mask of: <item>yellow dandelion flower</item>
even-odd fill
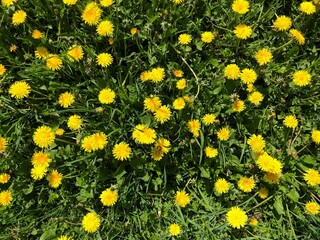
[[[5,151],[7,147],[7,142],[6,138],[0,136],[0,152],[5,152]]]
[[[227,141],[229,139],[230,135],[230,130],[228,128],[224,127],[222,128],[217,132],[217,136],[220,141]]]
[[[158,68],[153,68],[150,73],[150,78],[153,82],[157,83],[163,80],[165,76],[165,69],[160,67],[156,67]]]
[[[276,174],[267,172],[264,176],[263,180],[264,178],[264,182],[265,181],[270,184],[278,184],[280,181],[281,174]]]
[[[10,190],[3,190],[5,191],[1,191],[0,194],[0,205],[3,206],[8,206],[11,202],[13,198],[12,199],[12,194]]]
[[[319,171],[318,171],[314,169],[308,169],[304,175],[304,179],[307,183],[309,185],[313,187],[320,184],[320,176]]]
[[[258,135],[255,134],[251,135],[247,142],[251,148],[254,152],[262,152],[266,144],[265,141],[261,135]]]
[[[306,13],[308,15],[312,14],[316,12],[316,8],[314,4],[311,2],[307,1],[303,1],[299,6],[299,10],[304,13]]]
[[[113,58],[111,54],[107,53],[102,53],[98,55],[96,60],[98,65],[103,66],[101,67],[106,67],[110,66],[113,62]]]
[[[1,0],[2,5],[6,7],[8,7],[15,4],[18,0]]]
[[[82,121],[80,116],[78,115],[72,115],[74,116],[70,116],[67,123],[68,126],[71,130],[76,131],[76,130],[80,129],[80,126],[81,128],[83,122]]]
[[[282,171],[282,163],[278,160],[270,156],[266,153],[262,153],[258,158],[256,162],[259,168],[260,169],[266,172],[279,175]]]
[[[205,155],[209,158],[215,158],[218,154],[218,150],[215,148],[208,146],[207,146],[204,151],[205,151]]]
[[[252,217],[249,223],[251,226],[257,226],[258,225],[258,221],[257,218],[253,217],[253,219]]]
[[[243,69],[240,75],[240,77],[241,81],[245,84],[250,84],[254,83],[257,79],[257,75],[255,71],[251,69],[246,68],[244,69]]]
[[[83,12],[82,13],[82,18],[85,23],[89,25],[97,25],[100,19],[102,12],[101,8],[95,2],[91,2],[87,4]]]
[[[143,82],[151,80],[151,72],[149,71],[145,71],[141,73],[140,76],[141,81],[143,81]]]
[[[250,178],[243,177],[238,181],[238,185],[239,189],[243,191],[244,192],[248,193],[252,191],[255,186],[255,182],[253,178],[252,177]]]
[[[151,156],[153,160],[158,161],[159,161],[163,158],[164,154],[164,153],[161,148],[154,147],[151,151]]]
[[[56,240],[74,240],[72,238],[65,235],[63,235],[61,236]]]
[[[201,40],[205,43],[211,43],[214,39],[214,34],[211,32],[207,31],[201,34]]]
[[[179,80],[176,82],[176,88],[180,90],[182,90],[186,88],[187,84],[187,80],[183,78]]]
[[[37,128],[33,135],[33,140],[37,146],[38,146],[41,148],[46,148],[53,144],[55,139],[55,134],[53,130],[50,127],[46,126],[41,126]]]
[[[266,199],[268,197],[269,193],[268,189],[267,189],[263,187],[264,188],[260,188],[258,192],[259,197],[262,199]]]
[[[241,24],[236,26],[234,31],[233,31],[237,38],[241,39],[245,39],[249,38],[252,34],[253,32],[251,27],[243,24]]]
[[[108,88],[106,88],[102,90],[99,93],[98,98],[100,102],[100,103],[104,104],[108,104],[113,103],[116,95],[114,91]]]
[[[215,182],[214,187],[217,192],[217,193],[221,194],[226,193],[228,192],[230,188],[230,184],[223,178],[220,178]]]
[[[170,224],[169,228],[169,232],[171,236],[176,236],[180,234],[181,233],[181,229],[179,225],[175,223],[174,224]]]
[[[165,106],[163,106],[159,107],[154,113],[154,116],[156,121],[162,124],[162,123],[166,122],[170,119],[171,115],[171,111],[169,107]]]
[[[9,51],[12,52],[16,52],[17,48],[18,48],[15,44],[11,44],[9,48]],[[1,74],[0,73],[0,75],[1,75]]]
[[[39,166],[39,165],[48,167],[51,162],[52,161],[50,157],[47,153],[41,152],[35,152],[32,157],[31,161],[33,166]]]
[[[13,25],[18,25],[24,23],[26,19],[27,15],[28,14],[24,11],[22,10],[19,10],[15,11],[12,17],[12,21]]]
[[[296,71],[293,75],[293,83],[298,86],[301,87],[305,86],[310,84],[311,80],[311,75],[305,70],[298,70],[300,71]]]
[[[100,198],[101,201],[104,206],[111,206],[115,205],[116,201],[117,203],[118,197],[118,192],[115,190],[113,190],[109,188],[106,189],[101,193]]]
[[[99,216],[95,213],[93,212],[89,212],[83,217],[82,222],[82,226],[85,231],[89,233],[93,233],[97,231],[99,229],[100,225],[100,220]]]
[[[183,45],[186,45],[190,43],[192,39],[192,36],[189,34],[180,34],[178,38],[179,43]]]
[[[75,5],[77,2],[77,0],[63,0],[63,3],[67,5]]]
[[[4,75],[4,74],[6,71],[6,69],[4,65],[2,64],[0,64],[0,76]]]
[[[60,106],[64,108],[68,108],[70,106],[75,102],[74,97],[71,93],[67,92],[63,92],[65,93],[60,94],[58,102]]]
[[[147,125],[140,124],[136,126],[132,134],[132,136],[136,143],[143,144],[151,144],[155,142],[156,138],[156,133],[154,129],[148,127]]]
[[[291,28],[292,22],[291,18],[283,15],[278,17],[277,18],[274,23],[273,26],[277,31],[285,31]]]
[[[232,10],[237,13],[242,14],[244,14],[248,12],[250,7],[250,5],[248,1],[244,0],[234,0],[232,6]]]
[[[244,211],[238,207],[233,207],[227,212],[226,216],[228,224],[233,228],[235,228],[239,229],[242,227],[244,227],[248,219],[248,217],[245,211]]]
[[[174,70],[173,73],[175,77],[179,78],[183,77],[184,72],[183,71],[178,69],[179,70]]]
[[[207,126],[213,124],[216,120],[216,116],[213,114],[205,114],[202,118],[202,122],[205,123],[203,124]]]
[[[10,178],[11,178],[9,174],[5,173],[1,174],[0,175],[0,184],[4,184],[9,182]]]
[[[71,47],[67,54],[68,54],[68,58],[71,62],[76,61],[78,62],[79,60],[83,59],[84,54],[83,52],[83,48],[81,46],[75,45]]]
[[[248,96],[248,100],[253,104],[256,105],[256,106],[260,104],[264,97],[263,94],[259,93],[261,92],[256,91],[252,93]]]
[[[63,175],[56,170],[53,170],[48,176],[49,185],[54,188],[58,188],[60,185],[62,181],[63,177]]]
[[[168,153],[170,150],[170,145],[171,145],[169,140],[164,138],[161,138],[159,139],[155,142],[154,147],[161,150],[161,152],[166,153]]]
[[[316,144],[320,144],[320,131],[318,130],[313,130],[311,134],[312,141],[316,143]]]
[[[49,54],[49,55],[46,61],[46,66],[51,70],[55,71],[61,69],[62,65],[62,61],[58,55],[53,54]]]
[[[104,7],[108,7],[112,5],[113,4],[113,0],[100,0],[100,4]]]
[[[97,132],[99,133],[95,133],[91,135],[92,139],[92,140],[94,143],[94,150],[100,150],[104,149],[108,142],[107,137],[103,132]]]
[[[160,98],[158,97],[149,97],[144,100],[144,109],[145,109],[151,112],[155,112],[159,107],[161,107],[162,104]]]
[[[13,97],[17,99],[21,99],[29,96],[30,92],[31,92],[31,88],[29,84],[27,82],[23,81],[16,81],[10,86],[9,90],[9,94]]]
[[[304,45],[305,43],[305,38],[301,32],[296,29],[290,29],[289,34],[289,36],[295,39],[300,45]]]
[[[130,31],[131,35],[134,36],[137,34],[138,30],[137,28],[132,28]]]
[[[309,214],[315,215],[319,213],[320,207],[316,202],[308,202],[305,206],[306,209]]]
[[[184,98],[180,97],[176,99],[175,99],[173,103],[173,108],[176,110],[182,110],[185,106],[185,102]]]
[[[268,63],[272,60],[273,57],[271,51],[266,48],[265,48],[258,50],[255,55],[255,58],[258,63],[260,66],[264,65]]]
[[[58,128],[55,132],[56,135],[58,136],[62,136],[64,133],[64,129],[60,128]]]
[[[37,47],[35,51],[35,54],[36,58],[41,59],[46,59],[49,55],[50,54],[48,50],[44,47]]]
[[[248,84],[247,87],[247,89],[246,89],[249,93],[253,91],[254,89],[254,85],[252,84]]]
[[[37,29],[36,29],[34,30],[33,30],[32,34],[32,38],[37,39],[41,39],[43,37],[43,33]]]
[[[237,99],[232,105],[232,107],[233,111],[237,112],[241,112],[245,109],[245,105],[244,101],[243,101],[239,99]]]
[[[131,155],[132,151],[128,143],[124,142],[120,142],[114,146],[112,151],[114,158],[121,161],[129,159]]]
[[[179,4],[183,3],[185,0],[172,0],[174,3],[178,5]]]
[[[239,67],[235,64],[229,64],[229,66],[228,64],[224,70],[224,75],[227,79],[234,80],[235,80],[240,77],[241,72]]]
[[[113,34],[114,30],[114,26],[112,22],[108,20],[107,20],[100,22],[98,26],[97,25],[97,30],[96,30],[99,35],[102,36],[109,36]]]
[[[286,116],[283,122],[284,125],[289,128],[296,128],[298,125],[298,121],[294,115],[288,115],[290,116]]]
[[[183,190],[181,191],[177,191],[175,197],[175,198],[177,202],[180,207],[186,207],[190,202],[191,201],[188,193],[187,193]]]
[[[194,120],[189,120],[187,124],[188,126],[189,132],[193,133],[194,136],[197,137],[199,136],[199,132],[201,125],[200,126],[200,121],[196,119],[192,119]]]
[[[38,165],[34,166],[31,170],[31,177],[35,180],[40,180],[44,177],[48,170],[48,167],[45,165]]]

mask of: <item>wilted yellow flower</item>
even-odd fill
[[[290,29],[291,25],[292,25],[292,21],[291,18],[283,15],[278,17],[277,18],[274,23],[273,26],[277,31],[284,31]]]
[[[18,25],[24,23],[26,19],[27,15],[25,11],[21,10],[16,10],[18,11],[15,11],[12,17],[12,21],[13,25]]]
[[[10,53],[11,52],[15,52],[16,51],[18,47],[14,44],[11,44],[9,48]],[[1,75],[1,74],[0,73],[0,75]]]
[[[109,188],[106,189],[101,193],[100,198],[101,201],[104,206],[112,206],[117,202],[118,198],[118,192],[115,190],[113,190]]]
[[[19,99],[21,99],[29,96],[31,89],[30,85],[27,82],[23,81],[16,81],[11,85],[9,89],[9,93],[11,96],[12,97]]]
[[[268,197],[269,193],[268,189],[267,189],[263,187],[264,188],[260,188],[258,193],[260,198],[262,199],[266,199]]]
[[[49,54],[48,50],[44,47],[37,47],[35,51],[35,54],[36,58],[41,59],[46,59],[49,55]]]
[[[241,24],[236,26],[234,31],[233,31],[237,38],[244,39],[245,39],[249,38],[252,34],[253,32],[251,27],[243,24]]]
[[[187,193],[183,190],[181,191],[177,191],[176,196],[175,194],[175,198],[177,202],[180,207],[184,207],[189,204],[191,200],[190,199],[189,194]]]
[[[137,28],[132,28],[130,31],[131,35],[133,36],[137,34],[138,30]]]
[[[258,222],[257,218],[253,217],[253,219],[252,217],[249,223],[251,226],[255,226],[259,223]]]
[[[190,43],[192,39],[192,36],[189,34],[180,34],[178,38],[179,43],[183,45],[186,45]]]
[[[267,172],[264,176],[264,181],[268,182],[266,183],[274,184],[278,184],[280,181],[281,174],[276,174]]]

